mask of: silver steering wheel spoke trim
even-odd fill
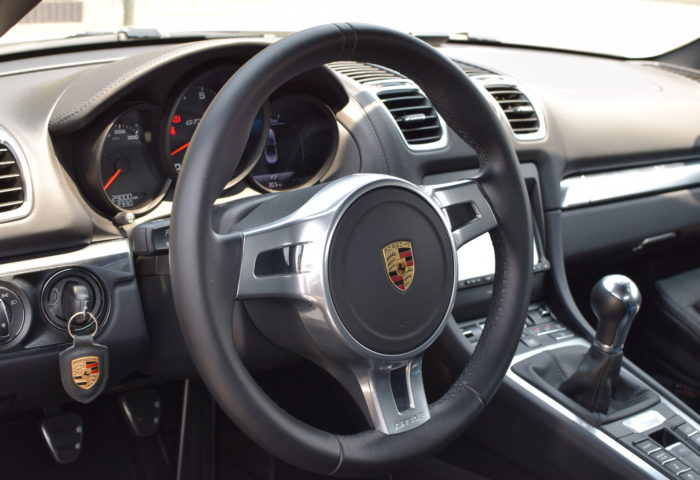
[[[388,435],[401,433],[415,428],[427,422],[430,418],[429,407],[425,393],[422,370],[422,357],[418,356],[414,358],[399,362],[372,362],[365,368],[361,365],[354,367],[353,371],[359,384],[374,427],[378,431]]]
[[[439,206],[443,215],[450,226],[456,249],[483,234],[491,231],[497,227],[497,220],[488,201],[482,192],[477,182],[473,180],[463,180],[443,184],[431,185],[422,187],[434,200]],[[462,206],[463,223],[452,225],[451,217],[448,212],[451,207]]]

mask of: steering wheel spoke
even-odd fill
[[[236,297],[240,299],[281,297],[290,298],[303,298],[308,289],[306,285],[318,268],[308,260],[312,255],[314,250],[318,249],[318,241],[308,232],[310,225],[304,221],[273,224],[243,232],[243,250],[241,268],[241,276]]]
[[[389,435],[402,433],[422,425],[430,419],[430,413],[424,387],[422,371],[422,358],[419,356],[409,360],[397,363],[387,362],[374,363],[370,366],[365,368],[361,367],[353,369],[363,395],[365,403],[375,430]]]
[[[457,248],[485,233],[489,232],[496,228],[498,224],[490,204],[481,190],[477,181],[472,180],[461,181],[424,187],[441,208],[451,227],[454,243]]]

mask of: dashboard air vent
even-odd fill
[[[32,199],[32,194],[26,166],[26,161],[16,142],[4,129],[0,128],[0,222],[4,222],[17,219],[26,216],[31,209]]]
[[[390,69],[380,66],[368,63],[350,62],[333,62],[328,65],[331,69],[348,77],[362,84],[377,81],[402,80],[406,77]]]
[[[694,69],[673,65],[661,63],[644,63],[643,65],[659,69],[679,75],[700,83],[700,71]]]
[[[24,189],[19,166],[16,158],[7,146],[0,144],[0,214],[16,209],[22,206],[24,202]]]
[[[493,75],[496,73],[485,68],[474,65],[460,61],[455,60],[455,62],[464,72],[467,76],[488,75]]]
[[[377,95],[385,105],[395,120],[406,141],[410,145],[418,145],[431,143],[439,141],[443,135],[442,127],[436,111],[426,96],[416,88],[402,88],[381,91]]]
[[[534,108],[531,101],[516,86],[512,85],[489,84],[484,86],[500,106],[505,114],[515,135],[523,135],[535,133],[540,130],[540,121]]]

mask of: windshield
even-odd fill
[[[114,32],[127,26],[155,29],[164,34],[204,31],[288,32],[323,23],[349,21],[374,23],[417,34],[468,33],[470,37],[519,44],[593,52],[636,58],[655,56],[690,42],[700,35],[700,0],[419,0],[382,1],[378,0],[351,0],[342,2],[337,0],[44,0],[0,39],[0,43],[24,42],[101,32]]]

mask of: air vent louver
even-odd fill
[[[467,76],[488,75],[493,75],[496,73],[485,68],[470,64],[460,61],[454,61],[464,72]]]
[[[25,195],[20,167],[17,159],[8,147],[0,143],[0,219],[7,212],[20,208],[25,203]]]
[[[660,63],[644,63],[643,65],[650,67],[655,68],[676,74],[687,78],[696,82],[700,82],[700,71],[693,69],[672,65]]]
[[[535,133],[540,130],[540,122],[534,107],[529,99],[516,87],[512,85],[506,85],[490,84],[485,86],[486,90],[490,93],[501,107],[507,118],[515,135],[523,135]]]
[[[378,96],[385,105],[395,120],[408,144],[413,145],[427,144],[438,141],[442,138],[443,131],[436,111],[425,95],[415,88],[407,88],[405,89],[395,89],[379,92]]]
[[[329,64],[329,67],[335,71],[344,75],[362,84],[364,84],[375,81],[380,81],[401,80],[406,79],[406,77],[390,69],[380,66],[366,63],[350,62],[334,62]]]

